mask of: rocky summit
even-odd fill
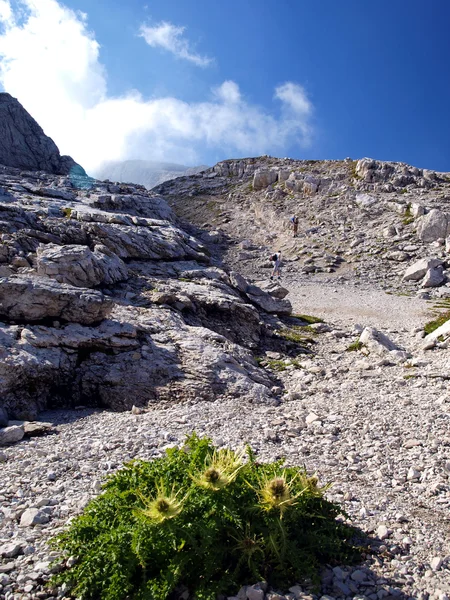
[[[323,481],[333,482],[327,497],[341,503],[350,521],[368,536],[366,557],[359,565],[327,565],[318,586],[293,580],[291,590],[271,590],[255,581],[235,593],[239,599],[446,599],[450,594],[450,435],[449,355],[450,339],[450,175],[378,160],[302,161],[264,157],[225,161],[199,174],[178,178],[150,191],[139,185],[96,181],[79,174],[76,179],[57,167],[12,164],[0,157],[0,395],[0,598],[22,600],[71,597],[67,589],[47,587],[56,554],[47,542],[100,491],[105,477],[133,458],[154,459],[193,431],[212,437],[217,446],[238,448],[248,441],[261,461],[286,457],[287,464],[304,464]],[[282,251],[281,280],[271,280],[271,254]],[[300,221],[295,236],[289,219],[294,213]]]
[[[84,172],[80,166],[69,156],[61,156],[57,147],[53,140],[46,135],[38,124],[17,100],[7,93],[0,93],[0,165],[35,171],[41,170],[56,174],[69,174],[74,168],[76,172]]]

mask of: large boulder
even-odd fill
[[[70,156],[61,156],[57,147],[53,140],[47,136],[38,124],[17,100],[7,93],[0,93],[0,164],[21,169],[40,170],[57,174],[69,174],[74,167],[81,168]]]
[[[91,288],[103,284],[109,285],[128,279],[128,270],[124,262],[108,248],[102,245],[96,245],[93,252],[87,246],[75,245],[69,245],[61,246],[53,244],[47,244],[37,247],[37,270],[39,275],[47,276],[59,282],[81,287]]]
[[[249,285],[245,293],[251,302],[266,312],[281,315],[288,315],[292,313],[292,306],[289,300],[285,299],[281,299],[274,297],[269,293],[254,285]]]
[[[260,190],[266,188],[273,183],[277,182],[278,176],[278,172],[274,170],[264,169],[259,169],[254,173],[253,182],[253,190]]]
[[[450,221],[447,214],[437,209],[433,209],[428,213],[418,219],[417,232],[418,236],[422,241],[427,243],[435,241],[439,239],[445,239],[450,233]]]
[[[84,324],[89,324],[101,321],[108,315],[112,307],[112,301],[100,292],[64,284],[42,277],[13,276],[9,278],[0,278],[0,316],[9,320],[31,322],[37,322],[49,319],[57,319]]]
[[[371,327],[365,327],[362,332],[359,339],[360,343],[364,345],[370,352],[380,356],[392,355],[396,362],[400,359],[403,360],[407,358],[407,353],[405,352],[398,346],[387,336],[375,328]]]
[[[424,258],[417,261],[412,265],[408,267],[403,277],[403,281],[418,281],[424,278],[426,274],[430,269],[434,269],[439,266],[443,264],[441,260],[436,258],[428,257],[429,258]]]
[[[443,270],[443,265],[438,265],[427,270],[427,271],[421,284],[421,287],[425,288],[436,287],[440,286],[445,280],[445,276]]]

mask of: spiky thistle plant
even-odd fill
[[[203,600],[215,600],[218,594],[234,595],[242,585],[263,579],[273,586],[286,589],[306,577],[313,577],[320,565],[342,561],[352,557],[351,528],[335,519],[342,511],[338,506],[326,500],[314,477],[309,477],[303,467],[283,467],[282,461],[268,464],[257,462],[250,448],[245,453],[215,448],[210,440],[191,435],[182,448],[167,449],[166,455],[151,462],[138,460],[130,463],[109,478],[102,493],[85,508],[55,540],[54,545],[62,554],[59,572],[53,576],[53,584],[65,583],[72,596],[88,600],[166,600],[179,586],[186,586],[191,595]],[[78,560],[69,569],[65,560],[71,555]]]
[[[297,499],[305,492],[305,487],[295,493],[293,490],[293,485],[298,476],[298,474],[290,478],[285,470],[283,470],[274,476],[273,474],[263,474],[259,480],[259,485],[255,488],[249,484],[257,493],[259,500],[258,506],[267,511],[277,510],[282,515],[286,509],[295,505]]]
[[[245,451],[236,453],[229,449],[215,450],[211,455],[207,455],[205,459],[205,463],[202,470],[196,473],[191,475],[192,479],[196,484],[205,489],[213,491],[219,491],[232,483],[236,478],[239,472],[243,467],[243,459]]]
[[[135,492],[145,506],[133,509],[133,513],[138,517],[143,517],[155,523],[161,523],[169,519],[173,519],[181,513],[187,494],[181,499],[179,497],[182,492],[181,488],[175,493],[175,486],[172,486],[171,490],[166,489],[166,483],[161,479],[156,485],[155,494],[153,498],[147,498],[138,490]]]

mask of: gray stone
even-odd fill
[[[20,426],[14,425],[1,429],[0,430],[0,446],[4,446],[10,444],[20,441],[24,436],[24,429],[23,425]]]
[[[384,334],[376,329],[371,327],[366,327],[361,334],[359,340],[362,344],[368,348],[368,350],[382,356],[387,352],[402,350],[397,345]]]
[[[41,277],[30,277],[16,276],[9,278],[0,278],[0,315],[10,320],[31,321],[40,321],[47,318],[60,318],[64,320],[85,324],[101,321],[108,315],[112,307],[112,301],[99,292],[80,288],[60,283]]]
[[[106,246],[96,245],[93,252],[87,246],[73,245],[58,246],[54,244],[46,244],[37,248],[37,271],[39,275],[47,276],[60,282],[79,287],[91,288],[103,284],[109,285],[128,279],[128,270],[124,262]]]
[[[442,260],[435,258],[425,258],[415,262],[412,266],[408,267],[403,277],[403,280],[408,281],[418,281],[422,279],[426,274],[428,270],[433,269],[438,266],[442,265]]]
[[[428,213],[418,219],[417,234],[422,241],[429,243],[438,240],[440,237],[445,239],[450,232],[450,222],[447,214],[437,209],[433,209]]]
[[[21,516],[20,521],[20,527],[26,527],[48,523],[50,517],[46,513],[36,508],[30,508],[25,510]]]
[[[17,556],[22,553],[22,545],[15,542],[10,542],[0,547],[0,556],[4,557],[5,558],[13,558]]]
[[[253,179],[253,187],[254,191],[259,190],[266,188],[273,183],[277,181],[278,177],[278,173],[274,170],[259,169],[255,173]]]
[[[443,271],[443,267],[440,265],[435,267],[428,269],[421,283],[421,287],[424,288],[437,287],[441,285],[445,280],[444,272]]]

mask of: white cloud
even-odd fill
[[[159,47],[170,52],[179,58],[184,59],[197,65],[198,66],[205,67],[209,65],[213,62],[210,57],[202,56],[191,50],[189,41],[184,37],[185,27],[180,26],[176,26],[168,22],[164,21],[153,27],[146,25],[142,25],[140,29],[140,34],[151,47]]]
[[[12,9],[8,0],[0,0],[0,25],[4,31],[0,34],[0,83],[5,90],[17,98],[54,140],[62,152],[70,155],[92,174],[102,161],[138,158],[196,164],[207,162],[206,156],[209,151],[224,157],[248,155],[284,153],[286,148],[294,144],[306,146],[311,138],[312,107],[302,86],[288,82],[276,88],[274,97],[280,108],[279,115],[248,101],[242,94],[236,82],[226,81],[211,91],[211,97],[202,102],[185,102],[174,97],[144,98],[139,91],[132,90],[119,97],[108,96],[105,70],[99,60],[99,45],[88,28],[86,16],[69,9],[55,0],[21,0],[20,10]]]

